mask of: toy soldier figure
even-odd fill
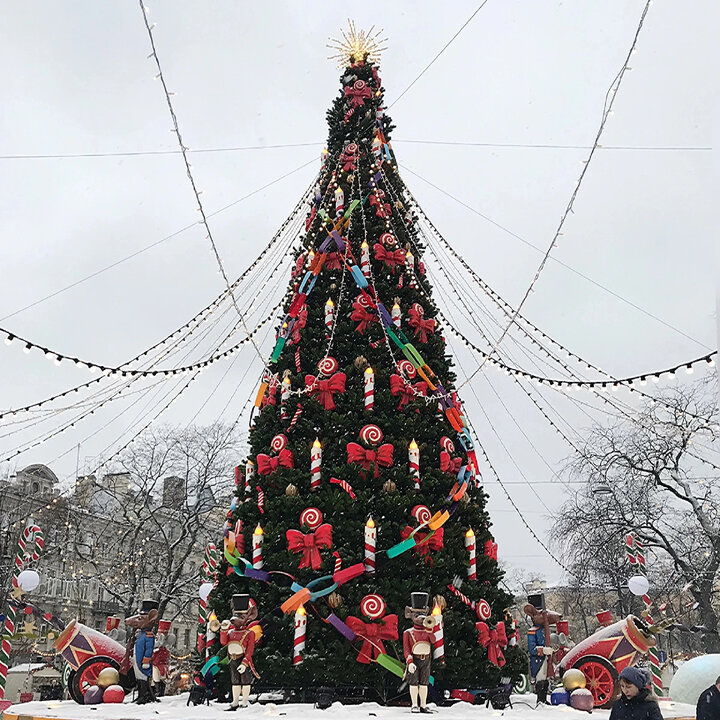
[[[158,701],[155,697],[151,688],[150,683],[152,676],[152,662],[155,639],[153,630],[158,618],[158,602],[154,600],[144,599],[138,614],[126,619],[126,625],[136,630],[132,641],[132,664],[138,688],[136,703],[141,704]]]
[[[152,660],[152,681],[154,693],[156,697],[160,697],[164,696],[169,673],[170,657],[170,648],[175,642],[175,636],[171,631],[171,620],[159,620]]]
[[[430,668],[434,636],[433,630],[435,622],[430,614],[429,599],[429,594],[425,592],[411,592],[411,606],[405,608],[405,617],[412,620],[413,626],[405,630],[403,634],[403,646],[406,665],[405,678],[410,686],[411,704],[411,713],[428,713],[432,712],[426,705],[430,675]]]
[[[528,595],[528,603],[524,606],[523,610],[533,623],[527,633],[531,681],[534,685],[538,703],[547,703],[547,695],[549,684],[549,679],[554,675],[553,650],[551,646],[550,625],[556,623],[561,620],[562,615],[545,609],[544,594]]]
[[[259,624],[255,621],[257,617],[257,607],[248,594],[234,594],[231,600],[232,618],[221,623],[220,642],[222,646],[227,646],[231,679],[233,700],[227,711],[234,711],[241,707],[247,707],[251,687],[254,677],[259,677],[253,663],[253,655]]]

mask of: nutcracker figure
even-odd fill
[[[431,713],[432,711],[426,706],[432,653],[434,638],[434,631],[435,620],[430,613],[429,594],[425,592],[411,592],[411,605],[405,608],[405,618],[412,620],[413,626],[405,630],[403,634],[403,647],[406,665],[405,678],[409,685],[412,705],[411,712],[416,713]]]
[[[135,631],[128,648],[132,653],[132,665],[137,683],[138,692],[135,702],[141,704],[157,701],[150,684],[153,673],[152,666],[155,638],[154,627],[158,619],[158,602],[150,599],[144,599],[142,603],[140,610],[136,615],[126,619],[126,625]]]
[[[545,602],[543,594],[528,595],[528,602],[523,609],[524,613],[530,618],[532,625],[527,633],[531,681],[534,685],[538,703],[547,703],[547,695],[549,684],[549,679],[554,676],[553,650],[551,643],[550,625],[556,623],[561,620],[562,615],[545,609]]]
[[[175,636],[171,631],[171,621],[161,619],[158,624],[158,629],[152,659],[152,680],[153,690],[156,697],[162,697],[165,693],[167,680],[169,675],[170,655],[170,648],[175,644]]]
[[[233,698],[228,711],[234,711],[241,707],[247,707],[251,687],[254,677],[259,678],[254,666],[253,659],[255,643],[261,632],[260,624],[256,622],[257,614],[257,606],[248,594],[234,594],[231,600],[232,619],[223,621],[220,630],[220,644],[227,647]]]

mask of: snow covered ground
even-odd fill
[[[161,703],[141,706],[127,702],[121,705],[80,706],[71,701],[32,702],[13,706],[6,711],[4,720],[31,720],[35,718],[54,718],[66,720],[158,720],[162,718],[169,720],[198,720],[234,717],[241,718],[254,718],[281,717],[287,720],[321,720],[326,717],[347,720],[366,720],[371,717],[380,720],[408,720],[412,717],[409,708],[385,707],[373,703],[345,706],[337,703],[327,710],[318,710],[307,704],[254,704],[232,716],[223,715],[227,705],[186,707],[187,694],[162,699]],[[512,697],[514,707],[502,711],[482,706],[472,706],[462,702],[448,708],[436,708],[438,719],[463,720],[483,720],[487,718],[507,718],[511,720],[586,720],[589,714],[563,706],[534,708],[534,695],[517,695]],[[663,700],[661,706],[664,718],[695,718],[694,707]],[[598,720],[607,720],[610,711],[596,710],[591,715]]]

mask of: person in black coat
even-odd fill
[[[697,704],[696,713],[696,720],[717,720],[720,716],[720,677],[718,677],[714,685],[711,686],[701,694]]]
[[[635,667],[627,667],[619,674],[619,680],[621,695],[613,705],[610,716],[610,720],[663,720],[658,703],[652,691],[648,688],[651,678],[649,671]]]

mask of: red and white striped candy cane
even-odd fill
[[[339,485],[353,500],[356,499],[356,496],[351,485],[346,481],[341,479],[335,478],[330,478],[330,483]]]
[[[262,486],[256,485],[257,495],[257,507],[261,514],[264,514],[264,492],[261,487]]]
[[[333,554],[334,559],[335,557],[334,563],[334,567],[333,572],[336,573],[342,568],[342,560],[339,552],[335,551]]]
[[[24,529],[19,538],[13,564],[13,569],[11,581],[13,589],[19,587],[18,576],[29,565],[38,559],[44,547],[44,536],[42,530],[35,524]],[[4,700],[5,692],[5,687],[12,647],[10,638],[15,634],[16,626],[16,606],[10,603],[2,629],[2,638],[0,642],[0,700]],[[28,549],[28,545],[31,541],[33,545],[32,553]]]
[[[288,433],[291,432],[297,423],[302,413],[302,404],[298,402],[296,410],[292,418],[287,430]]]
[[[301,372],[301,365],[300,346],[298,345],[295,351],[294,358],[295,367],[298,374]]]
[[[643,576],[647,575],[646,561],[644,551],[643,544],[636,532],[631,532],[626,537],[627,560],[632,568]],[[651,669],[653,690],[656,695],[663,696],[663,691],[662,676],[659,657],[659,653],[656,647],[651,647],[648,652]],[[652,605],[652,601],[647,593],[641,597],[645,606],[645,618],[649,625],[655,624],[650,614],[650,609]]]

